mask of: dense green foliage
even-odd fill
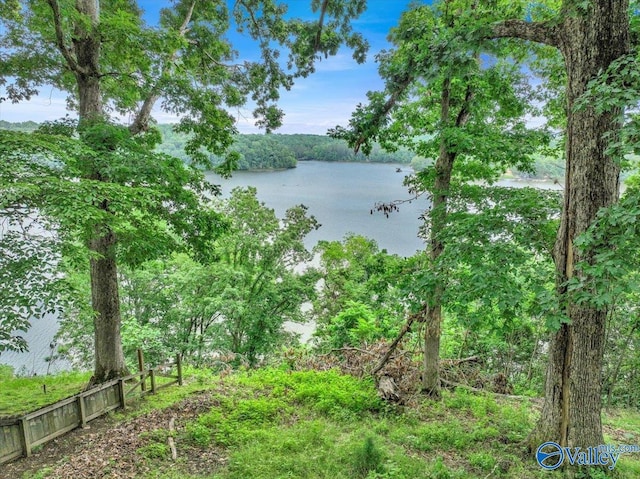
[[[34,121],[18,122],[9,122],[4,120],[0,120],[0,129],[5,130],[22,131],[27,132],[31,132],[37,129],[40,124]]]
[[[384,82],[384,90],[367,93],[368,104],[357,106],[347,127],[338,126],[329,133],[334,137],[344,139],[356,151],[371,152],[373,140],[380,141],[388,150],[405,146],[421,157],[431,159],[410,181],[415,192],[429,194],[431,201],[425,231],[428,253],[424,268],[432,281],[418,281],[412,294],[420,299],[419,320],[426,323],[424,339],[424,369],[422,375],[422,389],[434,398],[439,395],[440,383],[438,366],[443,314],[452,311],[448,299],[451,271],[458,266],[442,260],[446,254],[460,255],[456,248],[463,240],[454,233],[456,222],[449,222],[452,197],[459,194],[459,189],[474,181],[494,181],[510,167],[531,171],[531,154],[547,143],[547,132],[527,126],[526,117],[535,113],[536,92],[520,64],[528,55],[527,51],[502,42],[484,42],[466,33],[469,23],[478,22],[485,14],[500,20],[500,12],[496,9],[485,12],[476,2],[447,1],[424,5],[413,4],[402,16],[397,27],[389,33],[394,48],[378,57],[379,73]]]
[[[233,479],[270,479],[274,477],[409,479],[420,477],[458,479],[510,478],[541,479],[550,475],[521,455],[519,446],[535,417],[535,408],[527,401],[470,393],[462,389],[444,392],[442,402],[431,402],[418,397],[408,406],[392,406],[381,402],[370,380],[362,380],[333,371],[292,370],[283,366],[218,376],[203,368],[185,368],[185,386],[165,389],[129,405],[127,411],[117,413],[110,421],[114,428],[105,433],[92,429],[92,441],[100,440],[101,435],[135,429],[136,437],[126,444],[118,442],[118,459],[105,466],[100,463],[103,451],[90,452],[95,464],[83,465],[87,473],[123,475],[125,470],[140,477],[172,479]],[[622,438],[640,436],[640,418],[636,412],[616,410],[604,413],[603,420],[612,435],[606,439],[616,442]],[[53,477],[79,465],[76,455],[45,459],[25,474],[24,478]],[[629,453],[620,458],[613,478],[636,477],[640,472],[640,460]],[[156,418],[176,416],[177,431],[170,431],[163,422],[159,428]],[[177,461],[172,460],[167,437],[173,437],[178,451]],[[0,403],[12,394],[6,387],[0,391]],[[32,378],[27,381],[37,389],[42,378]]]
[[[136,265],[173,250],[188,251],[197,256],[207,256],[210,242],[224,226],[220,214],[206,206],[208,195],[215,194],[217,188],[205,182],[202,173],[187,167],[178,159],[152,151],[153,137],[146,135],[133,138],[126,128],[101,122],[77,131],[74,122],[42,124],[34,133],[0,131],[0,150],[4,159],[0,173],[0,186],[4,189],[0,205],[7,219],[10,231],[2,237],[4,275],[20,282],[21,289],[11,288],[13,295],[7,294],[1,306],[9,312],[3,318],[11,322],[9,332],[28,327],[27,320],[33,314],[40,314],[56,305],[58,296],[68,289],[64,281],[51,282],[61,252],[68,264],[79,265],[86,261],[88,252],[79,245],[85,244],[100,224],[119,236],[119,242],[116,255],[123,264]],[[43,217],[48,229],[56,232],[56,240],[18,228],[28,215],[34,218]],[[103,172],[103,182],[88,178],[85,171],[100,167]],[[42,294],[53,285],[58,293],[51,298]],[[2,281],[3,289],[14,283]],[[108,203],[109,211],[103,209],[104,201]],[[58,248],[47,247],[51,242]],[[16,311],[14,306],[25,308]],[[82,139],[73,138],[78,133]]]
[[[0,212],[6,227],[0,233],[0,351],[25,348],[20,332],[29,328],[29,317],[55,311],[64,316],[60,351],[78,365],[99,364],[97,349],[110,341],[131,360],[141,346],[152,365],[178,353],[199,367],[251,369],[226,381],[230,394],[215,396],[215,407],[187,421],[178,438],[196,452],[217,448],[228,452],[231,460],[211,473],[220,478],[251,477],[538,477],[540,473],[513,453],[522,441],[559,440],[564,445],[592,446],[602,442],[601,404],[637,406],[640,395],[638,290],[640,286],[640,181],[632,176],[618,201],[619,166],[630,168],[638,151],[637,116],[625,111],[640,98],[636,54],[626,55],[628,24],[616,49],[626,54],[584,78],[569,75],[592,68],[569,54],[589,45],[574,43],[574,27],[605,35],[584,20],[606,2],[555,1],[533,9],[523,2],[454,0],[412,6],[389,35],[394,48],[377,56],[385,90],[368,94],[369,104],[359,106],[347,128],[337,127],[331,134],[344,141],[312,135],[237,135],[227,108],[255,100],[257,123],[269,131],[282,121],[275,104],[279,88],[290,88],[295,78],[312,73],[319,54],[334,54],[343,42],[363,61],[365,43],[349,24],[364,9],[364,2],[312,1],[312,10],[321,14],[320,23],[288,18],[285,9],[268,0],[240,0],[230,9],[208,3],[192,17],[196,3],[179,1],[162,13],[159,28],[146,27],[132,1],[109,3],[99,19],[73,9],[96,1],[30,3],[20,12],[13,1],[0,4],[0,44],[8,49],[0,73],[11,100],[27,99],[45,82],[70,91],[70,102],[86,102],[86,76],[98,83],[96,104],[73,119],[39,125],[0,123]],[[302,205],[290,208],[281,219],[258,199],[254,188],[234,190],[228,200],[217,199],[218,188],[206,182],[201,170],[215,164],[223,175],[234,168],[289,168],[304,160],[365,161],[347,146],[371,155],[366,161],[410,162],[423,168],[407,181],[411,192],[431,197],[420,235],[427,239],[428,251],[405,259],[380,251],[374,241],[358,236],[317,244],[315,263],[303,240],[318,224]],[[367,374],[399,331],[408,334],[393,358],[398,380],[409,379],[423,358],[423,382],[431,369],[437,387],[422,387],[436,398],[442,385],[457,384],[438,374],[445,363],[472,361],[471,374],[453,377],[478,388],[499,377],[505,391],[541,396],[548,358],[546,401],[534,435],[528,406],[501,408],[492,396],[470,394],[464,387],[427,406],[405,389],[402,400],[417,407],[402,409],[377,397],[374,378],[357,379],[334,371],[297,371],[296,357],[333,358],[347,370]],[[486,187],[506,171],[567,180],[564,200],[554,191]],[[229,67],[237,56],[226,39],[230,14],[260,44],[261,62]],[[542,100],[552,126],[566,127],[566,167],[558,162],[546,131],[529,129],[527,117],[539,113]],[[149,128],[152,121],[138,106],[166,95],[165,110],[186,115],[178,127]],[[313,319],[317,326],[313,342],[301,349],[285,325]],[[163,462],[166,434],[139,450],[152,467]],[[561,49],[567,61],[560,73],[557,52],[515,44],[504,37],[532,39]],[[549,85],[534,89],[523,65],[535,56],[529,67],[546,76]],[[81,52],[100,43],[119,46],[93,50],[99,60],[80,66]],[[112,110],[136,118],[128,128],[105,119]],[[345,359],[354,350],[367,356],[367,367],[354,368]],[[287,357],[280,369],[255,369],[280,355]],[[287,52],[290,71],[282,69],[276,44]],[[108,318],[112,329],[99,333]],[[598,44],[600,59],[609,51]],[[44,19],[53,14],[54,30]]]
[[[444,403],[405,409],[383,408],[370,382],[357,380],[332,372],[264,370],[231,379],[232,397],[219,396],[219,406],[204,414],[187,426],[184,439],[201,448],[217,446],[226,448],[231,454],[229,464],[215,473],[214,478],[270,478],[288,474],[297,477],[393,478],[432,477],[468,478],[483,477],[492,470],[500,477],[536,477],[536,470],[523,465],[511,455],[487,453],[486,448],[500,438],[503,445],[517,442],[526,433],[530,418],[526,405],[514,406],[499,405],[490,397],[475,397],[461,390],[446,396]],[[500,468],[498,456],[512,458]],[[308,461],[309,447],[313,450],[314,461]],[[432,458],[426,461],[419,456],[428,452]],[[459,413],[466,416],[464,423],[455,415]],[[149,457],[150,464],[160,458]],[[449,456],[445,464],[442,454]]]
[[[640,312],[638,308],[638,292],[640,288],[640,184],[638,175],[630,177],[627,183],[628,187],[618,203],[610,208],[601,211],[592,227],[576,241],[576,246],[582,250],[596,247],[599,252],[594,263],[581,262],[576,267],[588,276],[589,282],[574,277],[569,283],[569,290],[576,302],[591,304],[599,308],[606,308],[609,312],[608,322],[607,347],[605,358],[604,393],[607,398],[607,403],[634,404],[640,399],[638,386],[640,381],[636,366],[640,350]]]
[[[251,134],[239,134],[234,136],[233,150],[239,154],[236,166],[238,170],[257,169],[270,169],[293,168],[297,162],[309,160],[325,161],[400,163],[409,163],[414,156],[406,149],[388,153],[376,144],[369,155],[354,152],[346,143],[325,136],[309,134],[271,134],[267,135]],[[157,151],[179,158],[186,162],[191,162],[190,157],[185,149],[190,135],[175,130],[176,125],[161,124],[156,126],[162,135],[162,141],[157,147]],[[0,129],[32,132],[39,127],[37,122],[14,123],[0,120]],[[224,157],[210,154],[209,160],[213,166],[223,163]]]
[[[349,235],[342,241],[320,242],[315,250],[320,256],[320,270],[323,280],[317,298],[313,304],[313,317],[317,325],[316,335],[320,345],[338,348],[344,346],[357,346],[384,338],[393,338],[400,327],[400,319],[404,316],[406,309],[403,293],[399,287],[405,261],[395,255],[390,255],[385,251],[380,251],[375,241],[359,236]]]
[[[247,134],[236,135],[232,149],[238,153],[237,168],[241,170],[252,169],[268,169],[291,168],[296,166],[297,161],[313,160],[320,161],[369,162],[396,163],[409,163],[413,155],[406,150],[402,150],[390,153],[384,151],[377,144],[369,156],[356,153],[344,142],[320,135],[302,134],[271,134],[267,135]],[[163,135],[163,142],[158,146],[159,151],[169,154],[188,161],[188,156],[184,148],[189,136],[175,131],[171,125],[158,125]],[[223,157],[212,155],[210,158],[213,164],[219,164],[223,161]]]
[[[238,170],[257,169],[274,169],[295,167],[298,161],[328,161],[398,163],[409,164],[417,171],[421,171],[433,164],[433,159],[415,155],[405,148],[389,152],[376,143],[368,155],[361,152],[356,153],[345,142],[324,136],[309,134],[274,134],[268,135],[240,134],[236,136],[232,149],[240,154],[236,166]],[[533,158],[531,169],[521,170],[516,168],[512,171],[515,176],[526,179],[548,179],[561,180],[564,175],[564,159],[537,154]],[[157,127],[162,134],[162,141],[157,147],[158,151],[190,162],[189,157],[184,149],[189,135],[175,131],[174,125],[160,123]],[[0,129],[24,131],[28,132],[37,129],[39,123],[33,122],[14,123],[0,120]],[[210,159],[213,164],[221,164],[222,157],[211,155]]]
[[[84,200],[96,208],[90,222],[81,220],[73,208],[47,209],[36,203],[39,196],[11,185],[13,172],[4,176],[0,189],[8,189],[12,208],[30,200],[30,208],[68,224],[78,223],[83,232],[74,239],[84,247],[85,267],[89,272],[95,336],[95,382],[105,381],[126,373],[120,330],[122,319],[117,276],[122,260],[123,243],[137,235],[137,240],[129,252],[142,256],[134,260],[142,263],[150,250],[158,251],[157,237],[173,244],[189,236],[202,244],[210,241],[221,228],[214,217],[192,222],[183,218],[173,235],[154,235],[153,225],[147,223],[142,230],[132,220],[128,232],[120,228],[126,221],[117,201],[153,192],[135,190],[155,182],[171,186],[151,201],[127,205],[127,214],[149,220],[159,208],[175,218],[185,212],[183,200],[202,193],[188,169],[176,165],[177,175],[167,171],[166,178],[150,178],[144,173],[157,173],[146,161],[159,137],[150,133],[154,105],[181,118],[178,129],[189,135],[184,148],[195,164],[210,166],[208,154],[225,156],[217,171],[226,175],[233,169],[239,154],[227,151],[236,130],[234,117],[227,111],[252,101],[255,123],[269,132],[281,125],[282,112],[277,105],[281,89],[291,89],[295,79],[313,74],[317,61],[336,54],[343,45],[349,48],[358,64],[364,62],[368,44],[353,28],[352,20],[359,17],[366,7],[366,1],[328,0],[322,3],[310,1],[309,11],[319,18],[305,19],[289,15],[287,6],[271,0],[243,0],[232,4],[179,0],[160,10],[157,25],[148,25],[137,1],[101,3],[97,0],[61,1],[53,0],[46,2],[2,2],[0,10],[0,45],[4,53],[0,68],[0,83],[3,87],[3,101],[18,102],[31,99],[44,86],[53,86],[67,93],[68,106],[76,110],[79,119],[78,138],[71,154],[75,175],[60,182],[72,190],[74,179],[85,185],[93,181],[93,191],[84,193]],[[231,28],[251,39],[258,53],[258,59],[241,61],[227,34]],[[23,316],[3,326],[3,343],[15,348],[23,345],[5,339],[28,326],[29,310],[17,310]],[[14,163],[31,166],[40,158],[34,149],[17,141],[13,142]],[[117,125],[110,119],[115,116],[131,118],[130,126]],[[5,135],[4,147],[12,143],[11,135]],[[56,161],[68,160],[61,149]],[[22,306],[8,299],[9,308]],[[113,156],[121,162],[112,167]],[[65,134],[72,135],[74,130],[67,128]],[[53,128],[48,134],[61,133]],[[194,210],[202,211],[196,203]]]
[[[258,202],[255,189],[234,189],[228,199],[216,201],[216,210],[223,214],[228,225],[216,240],[210,243],[207,257],[198,262],[183,253],[157,259],[121,271],[120,279],[123,309],[123,347],[129,360],[134,363],[136,349],[142,347],[150,364],[158,364],[178,353],[196,365],[222,363],[254,365],[279,346],[292,340],[291,335],[283,331],[285,321],[305,322],[305,315],[301,312],[300,305],[313,297],[317,274],[312,269],[302,273],[295,272],[293,267],[311,258],[303,244],[304,237],[318,226],[316,220],[308,215],[304,206],[291,207],[282,218],[277,218],[273,210]],[[62,351],[78,365],[85,367],[93,360],[91,344],[92,331],[90,311],[85,305],[63,319],[61,333]]]

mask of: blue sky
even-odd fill
[[[396,25],[401,14],[412,0],[368,0],[368,10],[353,24],[356,31],[361,32],[371,45],[366,64],[359,65],[352,59],[349,50],[341,50],[337,56],[324,59],[318,64],[316,73],[305,79],[299,79],[291,90],[282,92],[280,104],[285,113],[284,123],[279,133],[306,133],[325,134],[327,130],[339,124],[345,125],[358,102],[366,102],[366,91],[379,89],[383,86],[378,76],[374,57],[377,52],[390,46],[385,39],[390,28]],[[51,88],[42,88],[38,97],[27,102],[16,105],[0,103],[0,120],[13,121],[40,121],[60,118],[66,114],[64,94]],[[158,11],[170,2],[164,0],[139,0],[139,4],[145,12],[145,18],[150,25],[157,21]],[[238,130],[245,133],[260,131],[253,125],[252,113],[247,110],[238,113]],[[286,0],[293,14],[311,18],[311,13],[308,9],[309,0]],[[241,56],[251,56],[251,44],[233,35],[229,36],[239,50]],[[160,123],[177,121],[157,109],[154,115]]]

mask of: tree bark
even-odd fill
[[[97,224],[87,244],[90,254],[90,269],[92,304],[94,315],[94,337],[95,359],[93,382],[99,383],[128,374],[124,358],[120,333],[121,321],[117,274],[116,248],[117,236],[104,224]],[[100,59],[101,43],[98,30],[99,18],[99,0],[76,0],[76,10],[90,20],[90,26],[78,22],[75,29],[73,43],[73,58],[77,66],[74,71],[78,89],[78,111],[80,123],[104,118],[100,80]],[[89,179],[103,181],[103,176],[98,169],[92,167]],[[109,213],[108,200],[101,200],[98,207]],[[54,0],[51,6],[57,5]],[[72,61],[69,66],[74,67]]]
[[[629,51],[628,1],[598,1],[590,17],[584,18],[568,17],[565,23],[561,48],[567,66],[568,80],[567,92],[569,117],[567,140],[567,182],[565,188],[566,201],[555,249],[556,264],[559,280],[565,281],[574,275],[573,265],[579,261],[594,262],[594,251],[579,256],[572,247],[573,240],[590,226],[600,208],[609,206],[617,201],[619,196],[619,168],[613,159],[605,155],[607,144],[604,134],[620,128],[620,110],[599,115],[590,107],[574,112],[575,101],[584,93],[587,83],[612,62]],[[602,444],[601,406],[602,368],[607,311],[569,303],[568,314],[571,324],[564,326],[566,333],[553,338],[555,349],[560,347],[565,350],[565,360],[562,375],[558,376],[555,367],[547,378],[552,387],[560,379],[562,383],[562,419],[560,423],[560,440],[568,445],[587,447]]]
[[[432,297],[425,309],[427,325],[425,329],[423,357],[422,392],[433,398],[440,398],[440,376],[439,371],[440,345],[442,325],[442,299],[445,289],[445,271],[437,271],[438,276]],[[453,168],[457,156],[448,146],[446,139],[442,138],[440,142],[440,151],[434,167],[436,173],[432,195],[431,226],[429,235],[431,267],[437,268],[436,262],[443,252],[445,247],[441,235],[446,226],[447,216],[447,205]],[[452,124],[456,128],[463,128],[469,120],[474,93],[470,83],[467,87],[464,100],[453,122],[451,118],[451,85],[450,78],[445,78],[442,88],[441,97],[441,110],[440,114],[441,122],[446,125]]]
[[[594,262],[595,251],[580,253],[573,247],[574,240],[592,224],[599,210],[616,202],[619,195],[619,168],[613,159],[605,155],[608,140],[604,138],[605,133],[618,131],[620,124],[620,110],[599,114],[591,106],[575,111],[576,102],[585,91],[587,84],[614,61],[629,51],[628,0],[599,0],[590,3],[589,12],[577,12],[572,2],[565,2],[561,27],[557,27],[558,46],[564,58],[567,72],[567,113],[566,152],[567,162],[563,210],[554,252],[557,275],[558,292],[565,302],[569,324],[563,324],[553,337],[551,342],[545,389],[545,400],[540,420],[528,440],[530,449],[534,449],[542,442],[553,440],[564,446],[579,446],[585,448],[603,443],[601,419],[601,375],[607,311],[593,306],[574,304],[564,285],[567,280],[580,273],[575,271],[574,266],[579,261]]]
[[[115,250],[117,239],[113,232],[109,231],[105,233],[97,232],[94,238],[90,240],[89,247],[92,254],[90,261],[92,307],[95,313],[94,326],[95,330],[94,339],[95,358],[94,381],[97,383],[127,375],[120,333],[121,322],[116,257]]]

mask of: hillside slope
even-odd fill
[[[460,389],[445,393],[443,401],[433,403],[416,396],[404,406],[386,404],[378,398],[373,383],[331,371],[288,371],[281,369],[263,369],[224,377],[194,372],[187,386],[170,388],[106,419],[92,422],[89,429],[78,430],[47,445],[31,457],[5,466],[0,472],[2,478],[188,478],[233,479],[290,477],[295,478],[525,478],[550,477],[521,448],[520,443],[531,428],[535,409],[530,401],[475,394]],[[640,415],[609,418],[606,429],[610,442],[632,444],[640,440]],[[622,478],[640,477],[640,458],[629,455],[619,459],[615,476]],[[170,436],[176,445],[177,460],[171,459]]]

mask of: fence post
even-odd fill
[[[20,418],[19,422],[20,428],[21,438],[23,445],[23,450],[26,457],[31,457],[31,447],[29,429],[28,422],[24,418]]]
[[[151,391],[154,395],[156,392],[156,388],[155,373],[154,369],[150,369],[149,372],[150,379],[151,383]]]
[[[80,427],[85,428],[86,424],[86,414],[85,403],[83,394],[79,394],[77,397],[77,404],[79,415],[79,420],[80,418],[79,425]]]
[[[122,409],[125,410],[126,408],[126,400],[125,393],[126,395],[125,386],[125,382],[123,379],[119,379],[118,383]]]
[[[139,371],[141,374],[141,389],[143,392],[146,391],[146,377],[144,374],[144,358],[142,349],[138,348],[137,351],[138,363]]]
[[[178,385],[181,386],[183,385],[182,368],[181,354],[178,354],[176,358],[177,371],[178,379]]]

